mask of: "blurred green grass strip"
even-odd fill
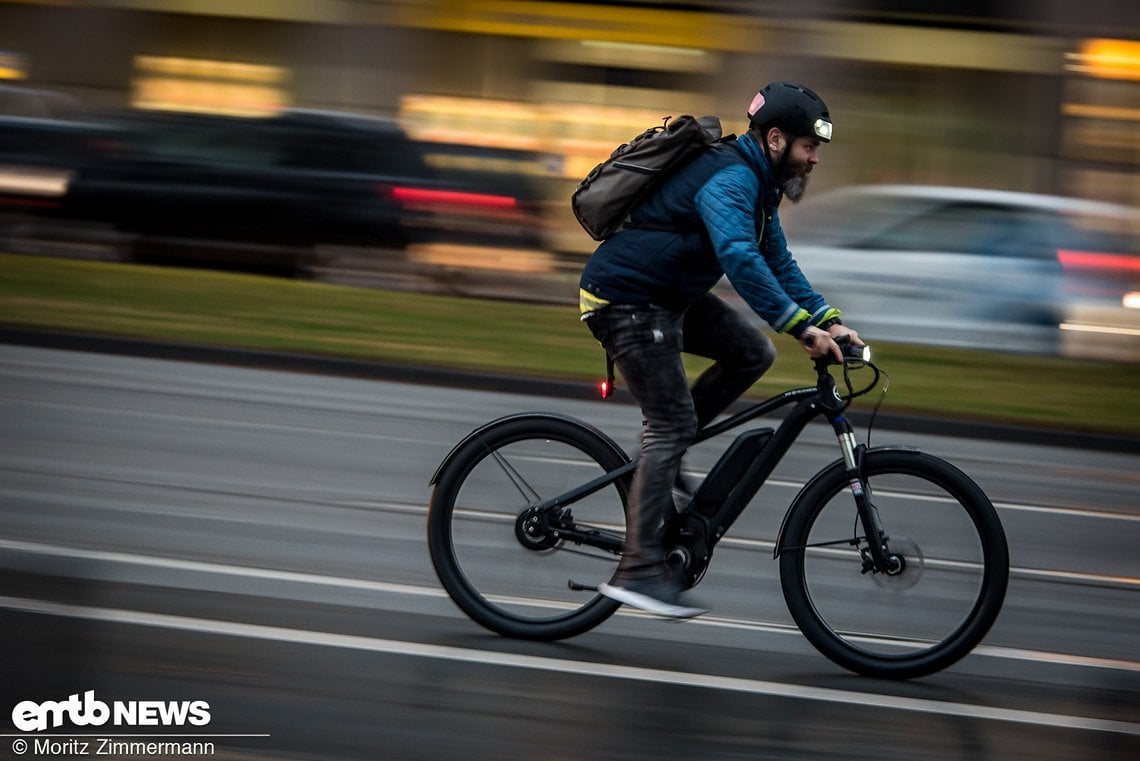
[[[603,371],[603,354],[571,308],[413,294],[218,272],[0,254],[0,324],[323,355],[595,382]],[[884,404],[887,410],[1140,436],[1140,403],[1137,399],[1136,367],[1129,365],[874,343],[877,362],[891,374],[891,386]],[[753,393],[760,396],[812,382],[811,370],[801,350],[785,337],[776,338],[781,358]],[[688,366],[694,374],[704,366],[696,360]]]

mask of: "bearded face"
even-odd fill
[[[812,164],[806,161],[798,161],[789,155],[786,160],[778,181],[779,186],[783,192],[784,197],[795,203],[799,202],[805,194],[808,183],[808,176],[812,169]]]
[[[770,164],[779,171],[776,181],[784,196],[795,203],[802,199],[807,189],[808,177],[818,160],[818,151],[821,141],[813,137],[791,137],[778,128],[772,128],[762,135],[764,149]]]

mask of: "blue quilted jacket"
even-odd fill
[[[745,302],[776,330],[797,336],[807,327],[840,315],[809,284],[788,249],[776,209],[780,198],[771,167],[755,139],[747,132],[732,143],[715,144],[672,176],[635,208],[626,227],[601,243],[586,264],[580,281],[583,313],[607,304],[653,304],[679,312],[710,290],[724,274]]]

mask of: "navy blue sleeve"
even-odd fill
[[[807,278],[800,269],[788,248],[785,235],[779,220],[778,212],[774,211],[765,221],[765,230],[760,243],[762,252],[783,290],[795,301],[811,314],[811,324],[817,324],[833,317],[839,316],[839,311],[830,307],[823,296],[814,290]]]
[[[825,305],[822,298],[812,290],[788,251],[777,218],[773,217],[774,229],[763,231],[763,236],[758,235],[756,210],[759,184],[754,172],[742,163],[717,171],[701,188],[695,197],[697,209],[706,226],[717,257],[729,281],[748,305],[777,331],[798,335],[811,321],[813,311]],[[764,251],[760,247],[761,236],[765,244]]]

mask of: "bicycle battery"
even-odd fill
[[[693,507],[700,514],[712,517],[733,490],[774,434],[774,429],[767,427],[746,431],[739,435],[712,468],[693,496]]]

